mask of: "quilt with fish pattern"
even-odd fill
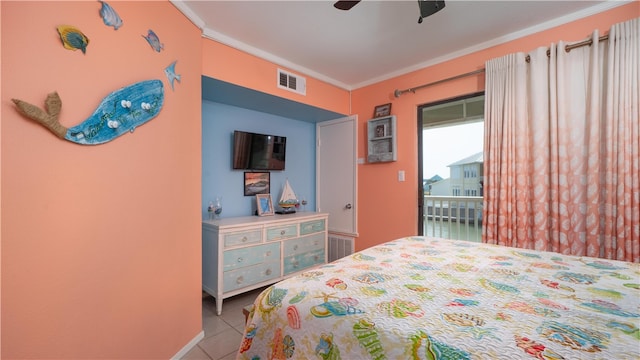
[[[266,360],[272,359],[509,359],[640,359],[640,265],[635,263],[572,256],[471,242],[423,237],[407,237],[373,247],[270,286],[257,297],[247,322],[236,359]]]

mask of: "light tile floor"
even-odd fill
[[[262,287],[230,298],[224,299],[223,304],[222,313],[220,316],[216,315],[215,299],[210,296],[202,298],[202,317],[204,334],[204,338],[181,359],[186,360],[234,360],[243,335],[244,325],[244,316],[242,310],[246,305],[252,304],[255,299],[266,287]]]

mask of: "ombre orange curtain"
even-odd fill
[[[611,26],[608,41],[599,41],[598,30],[592,34],[592,45],[565,51],[565,43],[551,44],[548,57],[546,48],[540,48],[528,54],[518,52],[486,62],[483,234],[483,242],[539,250],[636,262],[640,259],[640,18]]]

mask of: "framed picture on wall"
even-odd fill
[[[270,172],[244,172],[244,196],[253,196],[259,194],[270,194]]]
[[[256,194],[256,200],[257,210],[258,216],[263,216],[274,215],[274,210],[272,200],[270,194]]]
[[[376,118],[380,117],[389,116],[390,115],[391,107],[392,103],[386,103],[388,104],[379,105],[374,108],[374,113],[373,117]]]

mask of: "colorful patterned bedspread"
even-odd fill
[[[420,237],[409,237],[376,246],[271,286],[258,296],[246,327],[237,359],[505,359],[640,359],[640,264],[572,256],[460,241]]]

